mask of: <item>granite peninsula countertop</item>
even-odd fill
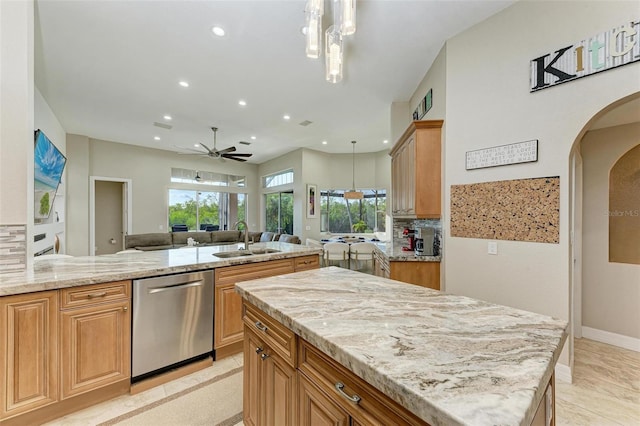
[[[389,261],[400,261],[423,262],[441,262],[441,256],[416,256],[413,251],[403,251],[401,245],[394,244],[391,242],[377,242],[379,243],[374,243],[381,254]]]
[[[322,253],[321,249],[302,245],[276,242],[250,244],[250,249],[268,248],[278,250],[279,252],[223,259],[215,256],[215,254],[237,250],[245,244],[237,244],[217,246],[187,247],[174,249],[95,256],[85,256],[34,261],[33,267],[25,271],[0,273],[0,296],[26,293],[99,283],[164,275],[209,269],[219,267],[275,260]]]
[[[450,295],[430,289],[334,267],[237,283],[236,290],[245,299],[256,306],[431,425],[529,425],[542,398],[567,335],[568,322],[546,316],[461,296]]]

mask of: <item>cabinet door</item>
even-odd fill
[[[264,351],[264,343],[247,327],[245,327],[244,350],[243,387],[243,422],[245,426],[256,426],[261,424],[260,406],[260,402],[262,395],[260,388],[262,384],[262,362],[260,356]]]
[[[235,283],[228,283],[226,284],[220,284],[215,286],[215,305],[216,319],[214,323],[214,347],[215,349],[241,341],[243,336],[242,305],[242,297],[234,291]]]
[[[295,370],[280,358],[278,354],[266,348],[265,353],[260,356],[263,373],[262,377],[263,381],[262,392],[264,404],[263,412],[264,416],[262,424],[268,426],[291,426],[295,425],[295,408],[296,384],[297,378]]]
[[[294,264],[293,259],[285,259],[227,267],[215,268],[215,274],[214,347],[216,351],[216,360],[242,351],[243,326],[242,317],[242,299],[235,291],[234,287],[236,282],[267,277],[294,272]]]
[[[404,184],[403,190],[404,198],[404,202],[403,209],[406,214],[415,214],[416,182],[415,183],[416,175],[415,160],[416,146],[415,133],[406,144],[406,146],[403,152],[404,174],[403,178]]]
[[[58,326],[57,320],[58,304],[58,294],[56,290],[16,296],[0,297],[0,378],[1,394],[0,419],[30,411],[56,402],[58,395],[58,360],[57,356]]]
[[[62,311],[60,315],[61,329],[61,363],[62,399],[77,395],[130,377],[130,336],[131,322],[129,301],[125,300],[117,303],[112,303]]]
[[[349,425],[349,415],[339,406],[326,396],[323,392],[301,373],[298,373],[299,391],[299,407],[298,424],[301,426],[345,426]]]

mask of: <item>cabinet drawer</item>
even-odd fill
[[[232,283],[261,278],[294,272],[293,259],[286,259],[284,260],[278,260],[234,266],[219,268],[215,268],[215,284]]]
[[[100,304],[108,302],[124,300],[130,300],[131,281],[121,281],[115,282],[91,285],[64,289],[60,290],[60,309],[66,309],[86,306]]]
[[[349,412],[356,424],[385,425],[419,425],[423,426],[427,424],[378,390],[361,379],[337,362],[300,338],[298,348],[299,370],[313,382],[326,392],[329,398]]]
[[[295,368],[297,364],[296,361],[296,336],[293,332],[271,318],[251,304],[245,302],[243,320],[246,326],[253,330],[258,337],[263,340],[290,365]]]
[[[311,256],[307,256],[295,258],[295,271],[302,271],[310,269],[314,269],[319,268],[320,264],[320,259],[319,255],[315,255]]]

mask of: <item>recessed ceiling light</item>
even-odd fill
[[[328,142],[326,141],[322,141],[323,146],[324,145],[327,145]]]
[[[222,28],[218,26],[214,26],[212,29],[212,31],[216,36],[223,37],[225,34],[225,30]]]
[[[180,80],[179,85],[186,88],[187,87],[189,87],[189,83],[185,81],[181,81]]]
[[[256,136],[252,136],[250,137],[252,140],[256,140]]]
[[[238,104],[241,106],[246,106],[247,104],[245,100],[239,100]]]
[[[285,114],[283,117],[283,119],[288,120],[291,118],[289,115]]]
[[[194,147],[198,147],[201,145],[197,144],[194,144]]]
[[[388,142],[388,140],[383,140],[383,144],[387,144]]]
[[[168,121],[172,120],[172,116],[168,115],[164,115],[163,118]]]
[[[154,140],[159,141],[161,138],[158,136],[154,136]]]

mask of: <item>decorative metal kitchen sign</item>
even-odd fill
[[[488,148],[466,152],[466,169],[469,170],[481,168],[493,167],[521,163],[537,161],[538,145],[538,139]]]
[[[631,22],[627,25],[622,25],[579,42],[562,48],[554,52],[543,55],[531,61],[530,78],[531,82],[530,91],[533,92],[579,78],[635,62],[640,60],[640,22]]]

